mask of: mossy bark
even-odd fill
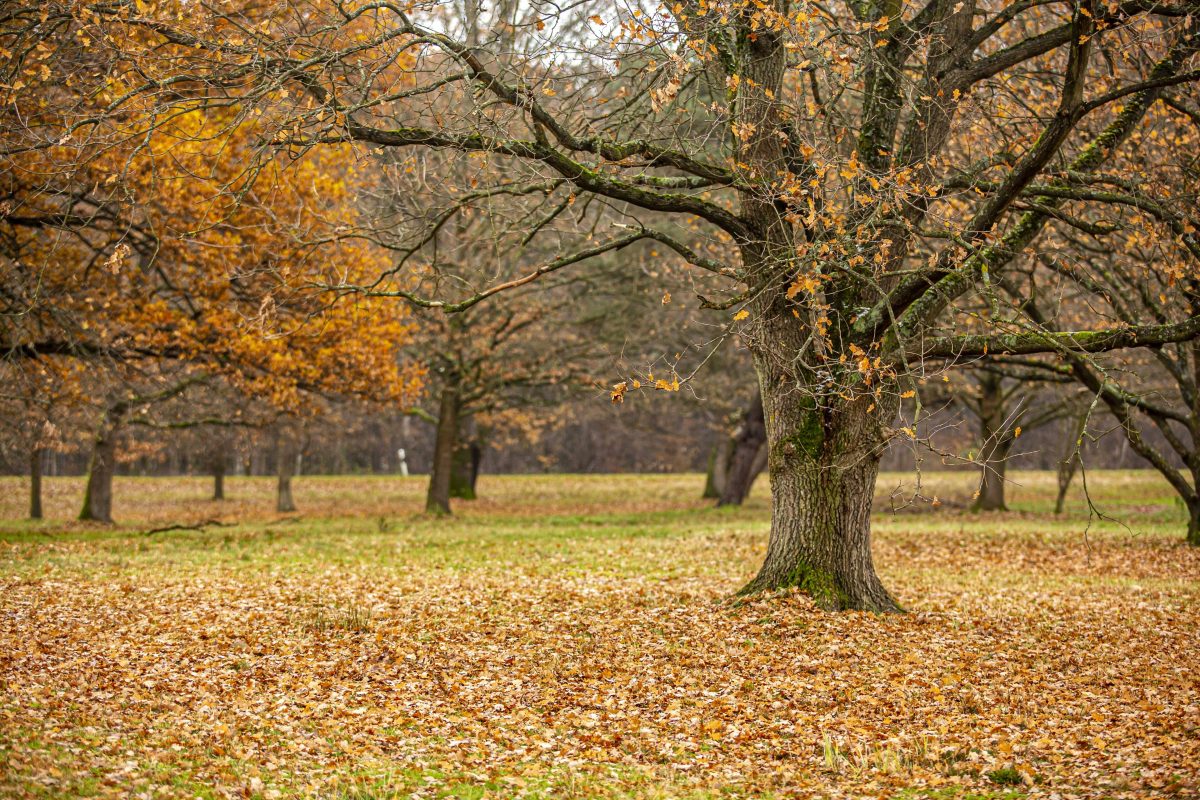
[[[1186,540],[1189,545],[1200,547],[1200,499],[1191,503],[1189,507],[1189,521]]]
[[[702,494],[702,499],[718,499],[723,488],[727,469],[728,451],[728,438],[722,432],[710,451],[707,465],[705,485]]]
[[[772,494],[772,523],[766,557],[756,577],[740,593],[747,594],[796,586],[810,594],[818,605],[829,610],[855,609],[889,613],[901,610],[875,573],[871,550],[871,509],[884,438],[882,419],[890,420],[896,408],[868,393],[847,398],[837,395],[815,400],[809,388],[814,382],[781,372],[772,360],[756,358],[760,374],[769,451],[768,455]]]
[[[743,594],[799,585],[826,609],[900,610],[875,573],[871,552],[871,506],[887,427],[894,422],[900,393],[895,385],[866,384],[864,374],[835,359],[845,350],[849,309],[873,305],[870,292],[827,299],[841,306],[837,314],[824,315],[813,304],[793,302],[784,291],[797,271],[797,226],[781,209],[778,187],[810,166],[790,136],[786,107],[778,102],[788,64],[787,48],[778,33],[764,29],[738,43],[736,68],[742,81],[733,112],[750,133],[737,144],[737,161],[749,167],[738,174],[748,182],[739,193],[739,212],[751,232],[740,248],[748,290],[747,321],[740,333],[752,353],[762,395],[772,493],[772,522],[766,557],[756,577],[743,590]]]

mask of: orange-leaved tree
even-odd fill
[[[283,412],[303,412],[305,394],[338,394],[404,405],[412,401],[421,385],[421,371],[402,354],[413,327],[403,308],[371,297],[337,303],[312,287],[333,280],[362,280],[386,267],[385,251],[371,243],[341,235],[356,213],[346,182],[356,180],[348,152],[322,151],[309,158],[259,157],[262,130],[233,109],[179,110],[149,123],[137,112],[103,118],[94,137],[63,137],[42,147],[36,138],[43,125],[62,124],[47,97],[73,98],[79,105],[100,103],[62,76],[37,74],[47,82],[44,93],[6,117],[3,216],[4,353],[12,359],[85,358],[94,368],[89,387],[98,420],[82,518],[111,520],[111,485],[119,430],[132,420],[145,422],[154,409],[202,384],[218,382]],[[126,126],[140,126],[138,138],[126,138]]]

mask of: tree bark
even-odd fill
[[[225,473],[225,465],[223,459],[213,464],[213,490],[212,501],[221,501],[225,499],[224,485]]]
[[[731,439],[722,431],[710,452],[706,476],[705,487],[702,494],[702,499],[719,499],[724,489],[728,474],[728,464],[731,453]]]
[[[980,437],[981,443],[980,458],[982,469],[977,495],[971,507],[971,511],[1006,511],[1005,484],[1007,461],[1012,442],[1011,433],[1007,425],[1001,376],[984,371],[979,377],[980,396],[977,410],[980,422]]]
[[[871,508],[885,436],[881,420],[891,421],[896,410],[894,402],[872,400],[870,393],[846,399],[835,394],[814,396],[808,393],[816,381],[796,379],[785,361],[756,348],[755,359],[760,377],[769,451],[768,458],[772,491],[772,524],[766,557],[756,577],[740,592],[744,594],[795,586],[809,593],[818,605],[829,610],[856,609],[890,613],[901,610],[876,576],[871,553]]]
[[[787,67],[786,47],[778,35],[765,30],[748,39],[738,68],[745,89],[738,94],[735,112],[750,132],[737,146],[737,160],[750,167],[742,173],[750,184],[740,192],[740,213],[751,232],[741,250],[749,297],[744,334],[755,364],[765,418],[772,497],[772,522],[766,557],[756,577],[742,591],[748,593],[785,587],[801,587],[824,609],[900,610],[875,573],[871,551],[871,509],[882,450],[898,409],[900,387],[848,364],[811,367],[809,358],[824,355],[826,337],[841,337],[841,330],[824,331],[825,323],[811,304],[797,309],[782,291],[796,271],[797,230],[777,204],[779,183],[806,170],[804,159],[786,134],[788,124],[784,107],[777,101]],[[870,305],[868,290],[857,297],[839,297],[835,303]]]
[[[1008,459],[1012,443],[1011,437],[983,451],[983,467],[977,496],[971,508],[972,511],[1007,511],[1006,498],[1006,474]]]
[[[277,433],[276,459],[277,463],[277,500],[276,507],[278,513],[288,513],[296,511],[292,490],[292,479],[294,474],[298,450],[298,446],[294,433],[289,430],[282,430]]]
[[[30,519],[43,519],[42,490],[43,461],[45,450],[40,447],[34,447],[31,452],[30,459]]]
[[[477,499],[476,486],[483,453],[483,445],[473,416],[468,416],[459,420],[459,434],[454,453],[449,493],[450,497],[467,500]]]
[[[428,513],[443,515],[451,513],[450,504],[450,492],[451,476],[458,432],[459,388],[456,381],[448,377],[442,389],[429,486],[427,492],[426,509]]]
[[[1065,499],[1077,470],[1081,464],[1080,449],[1088,418],[1088,412],[1084,411],[1076,417],[1075,424],[1069,429],[1071,434],[1068,439],[1064,448],[1063,457],[1058,464],[1057,473],[1057,492],[1055,508],[1055,514],[1062,514],[1065,509]]]
[[[1189,521],[1186,540],[1189,545],[1200,547],[1200,499],[1189,504]]]
[[[123,418],[123,411],[121,407],[111,407],[106,410],[98,427],[93,443],[83,504],[79,519],[108,523],[112,523],[112,488],[116,465],[116,449],[117,439]]]
[[[757,476],[765,467],[765,453],[767,438],[761,393],[757,393],[746,410],[732,438],[732,447],[727,474],[717,506],[742,505],[748,495]]]
[[[1073,453],[1059,463],[1057,471],[1057,492],[1054,513],[1060,516],[1065,510],[1065,500],[1079,465],[1079,457],[1077,453]]]

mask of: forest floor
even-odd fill
[[[274,515],[269,478],[229,478],[225,503],[205,501],[209,483],[199,478],[122,478],[116,483],[115,528],[70,523],[82,493],[81,479],[48,479],[46,522],[23,522],[25,481],[0,477],[0,562],[0,797],[239,798],[638,798],[857,797],[958,799],[1200,796],[1200,550],[1183,545],[1184,516],[1164,483],[1149,472],[1091,472],[1088,480],[1096,507],[1119,522],[1091,518],[1078,494],[1064,517],[1052,515],[1053,474],[1017,473],[1010,514],[969,514],[960,509],[973,488],[970,474],[926,474],[923,492],[948,501],[893,513],[889,496],[901,475],[881,479],[874,559],[885,581],[909,614],[823,613],[795,592],[736,605],[725,600],[755,573],[769,526],[765,481],[742,510],[716,510],[697,499],[700,476],[484,476],[479,501],[461,504],[450,520],[420,516],[422,478],[297,478],[298,515]],[[145,533],[151,529],[216,519],[229,526]]]

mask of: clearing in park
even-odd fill
[[[1200,553],[1177,534],[1185,515],[1157,477],[1146,471],[1089,474],[1096,504],[1133,527],[1088,518],[1081,500],[1063,517],[1052,516],[1053,475],[1017,473],[1013,515],[876,512],[876,562],[908,614],[823,613],[800,593],[725,603],[762,559],[768,525],[762,491],[740,510],[712,509],[696,500],[698,476],[485,477],[482,498],[446,520],[419,516],[421,478],[302,478],[303,516],[267,516],[273,485],[268,479],[230,478],[223,516],[235,525],[145,534],[169,523],[212,516],[205,480],[118,478],[120,527],[5,522],[0,551],[0,796],[27,798],[719,798],[862,797],[907,798],[1195,797],[1200,785]],[[68,518],[82,493],[79,479],[48,479],[47,516]],[[945,498],[969,497],[973,475],[927,476]],[[0,481],[0,517],[17,517],[23,496],[18,479]],[[881,492],[901,478],[885,474]]]

